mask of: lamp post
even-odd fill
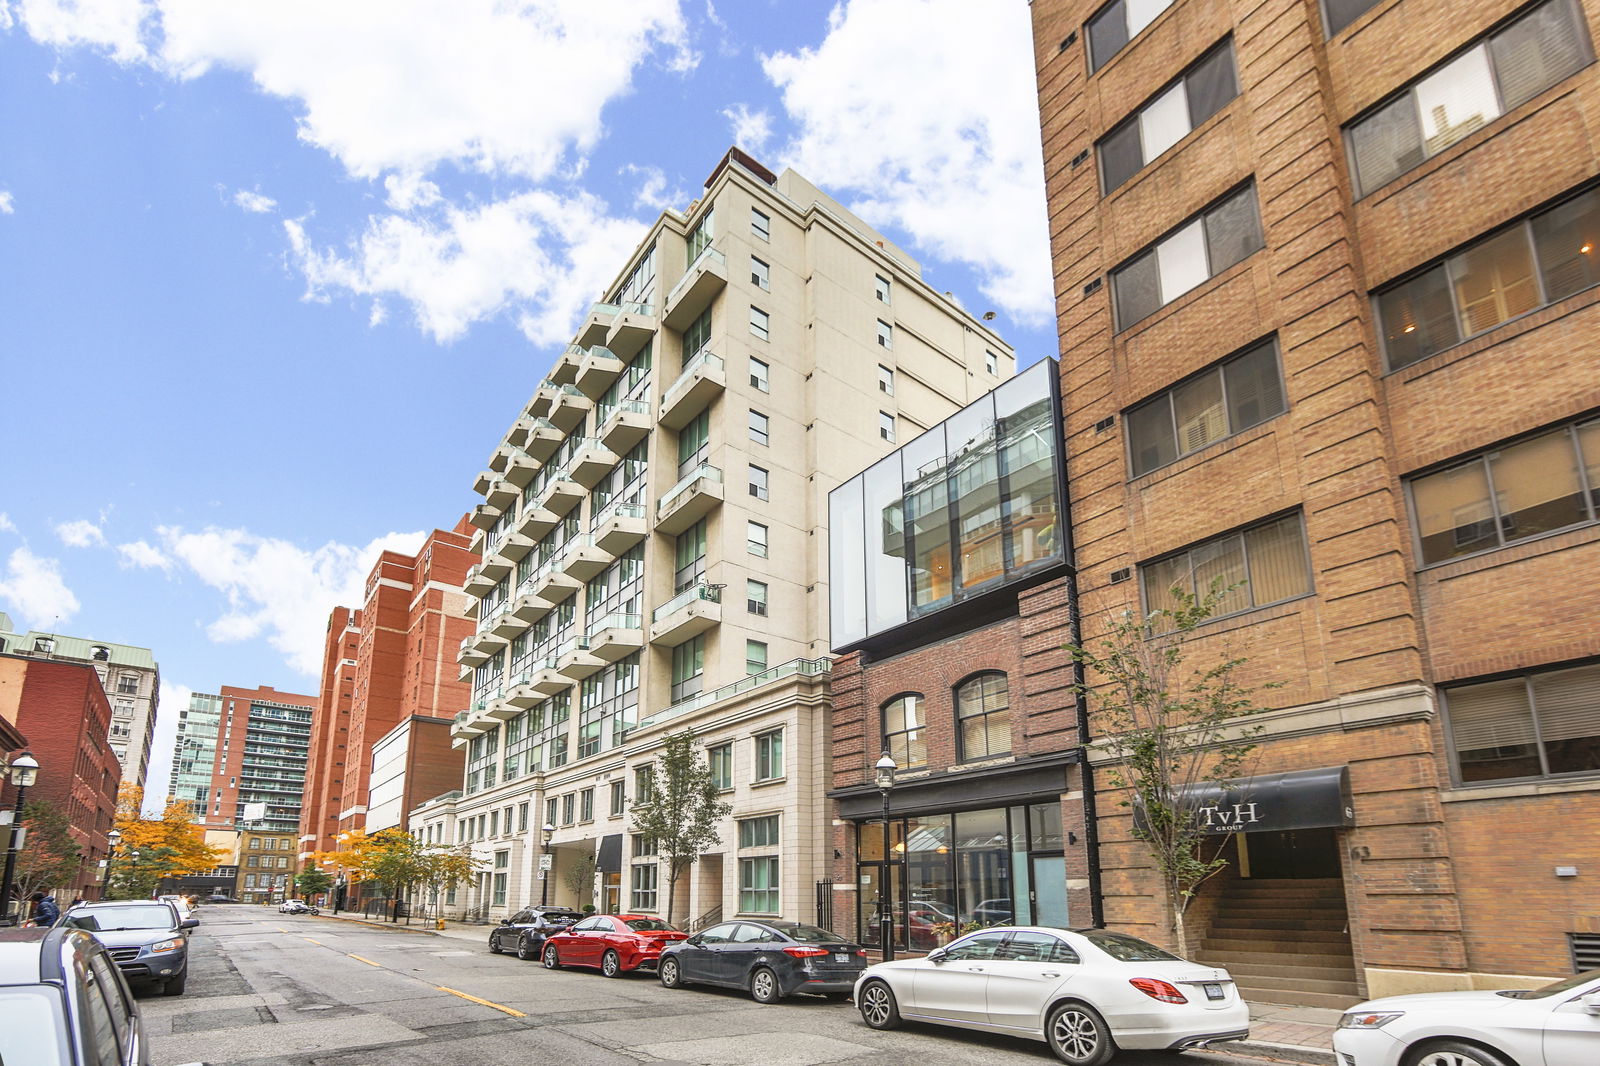
[[[25,749],[11,760],[7,773],[16,789],[16,798],[3,873],[0,877],[0,917],[7,915],[11,895],[15,862],[19,847],[26,790],[35,783],[40,763]]]
[[[883,845],[883,860],[879,899],[880,903],[879,924],[880,948],[883,961],[891,961],[895,958],[894,949],[892,905],[893,875],[890,822],[890,793],[893,787],[897,765],[886,750],[875,765],[875,780],[882,797]]]
[[[130,865],[130,890],[137,886],[139,877],[138,866],[141,854],[139,849],[135,848],[129,850],[127,854]]]
[[[114,828],[107,833],[108,853],[102,888],[101,899],[108,899],[111,888],[115,857],[122,838],[121,831]]]
[[[550,853],[550,846],[556,827],[551,823],[547,822],[542,828],[541,875],[541,908],[547,904],[549,879],[550,875],[553,871],[553,861],[547,864],[546,860]]]

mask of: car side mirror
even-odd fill
[[[1580,1001],[1585,1011],[1591,1014],[1595,1014],[1600,1015],[1600,991],[1592,992],[1580,997]]]
[[[687,938],[686,943],[692,946],[701,946],[704,942],[703,937],[699,935],[695,935]]]
[[[948,953],[942,948],[935,948],[926,955],[926,960],[930,962],[937,963],[945,961]]]
[[[503,926],[507,926],[512,924],[510,918],[503,918],[499,920],[499,924]]]
[[[185,919],[180,922],[180,929],[191,929],[197,927],[199,923],[197,919],[189,918],[190,919]]]

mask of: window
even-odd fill
[[[729,791],[734,788],[733,769],[733,744],[725,743],[707,749],[707,757],[713,784],[720,791]]]
[[[761,500],[767,500],[769,496],[769,472],[765,469],[752,464],[749,466],[748,489],[751,496]]]
[[[741,913],[758,914],[777,914],[780,909],[779,857],[774,856],[753,858],[740,858],[739,863],[740,889],[739,908]]]
[[[764,847],[776,847],[780,845],[780,816],[775,814],[754,818],[742,819],[738,821],[738,847],[742,849]]]
[[[762,673],[768,669],[768,647],[767,643],[746,639],[746,656],[745,667],[747,675],[753,675]]]
[[[1600,772],[1600,665],[1592,665],[1524,674],[1508,679],[1443,688],[1448,730],[1460,784]]]
[[[893,443],[896,439],[894,415],[880,411],[879,416],[879,426],[880,436],[883,440]]]
[[[995,352],[985,350],[985,364],[986,372],[992,376],[998,376],[999,370],[999,359]]]
[[[1112,277],[1118,330],[1126,329],[1263,247],[1263,239],[1256,211],[1255,191],[1252,183],[1226,197],[1114,270]]]
[[[770,340],[770,317],[768,313],[758,307],[750,306],[750,333],[759,339]]]
[[[507,901],[507,888],[508,874],[504,872],[493,873],[491,905],[496,906],[504,906]]]
[[[680,478],[686,477],[709,458],[710,451],[709,440],[709,410],[703,410],[679,432],[678,445],[678,474]]]
[[[768,526],[753,522],[747,522],[747,553],[762,558],[768,558]]]
[[[1390,369],[1400,369],[1547,303],[1557,301],[1600,282],[1600,189],[1591,188],[1525,219],[1510,224],[1400,282],[1376,292],[1375,301]]]
[[[1090,73],[1095,72],[1113,57],[1171,4],[1173,0],[1113,0],[1089,20],[1085,31]]]
[[[753,409],[748,412],[748,431],[751,440],[759,445],[769,445],[769,429],[770,423],[767,415]]]
[[[704,635],[700,634],[672,649],[671,682],[671,699],[674,704],[699,694],[703,689]]]
[[[1357,18],[1373,6],[1378,0],[1323,0],[1327,34],[1331,38],[1347,27]]]
[[[654,856],[658,854],[659,846],[655,837],[648,834],[634,833],[631,837],[631,843],[632,853],[634,857]]]
[[[714,206],[708,208],[687,236],[686,251],[686,265],[692,265],[702,252],[710,246],[713,234]]]
[[[609,813],[612,818],[620,816],[625,812],[626,796],[626,786],[623,780],[611,781],[609,788]]]
[[[658,866],[653,863],[632,865],[631,884],[631,908],[637,911],[653,911],[657,909],[658,895]]]
[[[687,364],[708,345],[712,330],[712,310],[709,306],[683,332],[683,364]]]
[[[763,240],[770,240],[770,217],[757,209],[751,208],[751,230],[753,235]]]
[[[1132,476],[1136,477],[1282,413],[1286,408],[1274,341],[1269,340],[1256,345],[1189,380],[1130,410],[1125,418]]]
[[[770,392],[769,377],[769,365],[764,361],[751,357],[749,361],[749,381],[751,387],[762,392]]]
[[[580,820],[585,822],[592,821],[594,817],[594,791],[591,787],[580,792]]]
[[[877,344],[887,349],[893,349],[893,327],[888,323],[878,319],[877,324]]]
[[[768,584],[751,579],[747,579],[747,612],[755,615],[766,616],[768,612]]]
[[[499,832],[500,818],[499,811],[494,811],[490,813],[490,818],[488,836],[498,836]]]
[[[783,730],[779,729],[756,735],[755,740],[756,764],[756,781],[776,780],[782,778],[785,772],[783,746]]]
[[[654,796],[654,777],[652,765],[647,764],[634,768],[635,804],[651,802]]]
[[[1011,736],[1007,678],[1005,674],[993,673],[976,677],[962,684],[956,691],[956,702],[958,726],[958,757],[963,761],[988,758],[1009,754],[1011,750]]]
[[[891,283],[889,279],[879,275],[875,275],[875,295],[878,302],[887,305],[891,303]]]
[[[923,698],[920,694],[910,693],[895,698],[883,705],[882,714],[883,749],[887,751],[901,770],[920,768],[927,763]]]
[[[706,520],[702,519],[675,538],[675,575],[674,584],[675,592],[682,592],[703,581],[705,574],[706,536]]]
[[[1415,167],[1575,72],[1593,58],[1584,21],[1572,0],[1548,0],[1418,80],[1400,94],[1348,128],[1349,147],[1359,195],[1365,195]]]
[[[1100,162],[1103,193],[1109,194],[1199,126],[1238,94],[1231,40],[1223,41],[1099,141],[1097,147]]]
[[[1600,518],[1600,420],[1566,426],[1506,445],[1443,470],[1412,479],[1410,485],[1421,565],[1434,564]]]
[[[575,801],[576,797],[574,793],[569,793],[562,797],[562,825],[571,825],[575,820]]]
[[[126,673],[118,676],[117,694],[126,695],[136,695],[139,690],[139,679],[137,674]]]
[[[555,825],[557,822],[558,808],[558,799],[552,798],[546,801],[546,825]]]
[[[1140,567],[1146,612],[1177,606],[1169,591],[1176,587],[1197,598],[1206,597],[1215,582],[1223,588],[1237,585],[1219,602],[1216,617],[1292,598],[1312,591],[1302,518],[1299,513],[1209,541]]]
[[[763,290],[770,290],[770,269],[769,264],[752,255],[750,260],[751,268],[751,282]]]
[[[517,827],[519,832],[528,830],[529,825],[530,804],[527,802],[522,802],[518,806]]]
[[[878,368],[878,389],[886,395],[894,396],[894,371],[890,368],[880,364]]]

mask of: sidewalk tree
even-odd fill
[[[1228,787],[1245,775],[1261,727],[1239,721],[1262,710],[1237,675],[1246,661],[1226,646],[1197,665],[1189,663],[1190,641],[1197,629],[1216,615],[1232,589],[1217,581],[1202,598],[1174,586],[1169,603],[1140,618],[1130,612],[1117,619],[1099,639],[1066,648],[1087,672],[1081,690],[1090,703],[1095,740],[1090,744],[1111,758],[1105,770],[1112,786],[1128,791],[1120,805],[1134,808],[1133,836],[1146,846],[1161,882],[1163,901],[1179,954],[1187,956],[1189,947],[1184,916],[1200,885],[1228,864],[1220,852],[1226,837],[1208,835],[1197,810],[1203,785]],[[1207,842],[1217,843],[1208,856]]]
[[[205,843],[204,830],[193,821],[194,811],[187,802],[175,799],[168,802],[159,818],[147,818],[142,815],[143,788],[126,783],[119,791],[115,827],[123,834],[113,872],[114,882],[106,886],[107,898],[141,898],[149,896],[162,879],[213,869],[223,857],[224,852]],[[136,850],[140,854],[136,862],[131,856]]]
[[[455,847],[439,844],[424,847],[422,854],[422,874],[419,884],[427,889],[432,901],[434,913],[438,916],[440,897],[451,889],[470,881],[477,872],[487,866],[487,860],[473,858],[470,846],[465,845]]]
[[[641,795],[635,797],[631,812],[631,831],[653,840],[668,869],[667,919],[671,921],[675,913],[677,879],[709,848],[721,842],[716,824],[731,812],[731,807],[720,799],[719,791],[692,729],[666,736],[658,757],[640,779]]]
[[[58,887],[76,880],[82,865],[82,851],[72,836],[67,818],[54,804],[47,801],[26,802],[22,821],[26,829],[26,843],[17,856],[14,883],[17,897],[24,900],[37,890],[50,894]]]
[[[295,878],[295,884],[300,898],[309,898],[326,892],[332,887],[333,879],[327,872],[314,864],[309,863]]]
[[[597,870],[597,857],[593,852],[579,856],[571,865],[563,876],[563,882],[572,893],[580,898],[580,911],[584,902],[592,905],[595,890],[594,881]]]

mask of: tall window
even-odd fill
[[[927,763],[923,696],[911,692],[895,698],[884,705],[882,711],[883,746],[901,770],[923,767]]]
[[[1369,193],[1415,167],[1575,72],[1593,58],[1585,22],[1573,0],[1549,0],[1412,84],[1398,96],[1349,127],[1348,136],[1359,196]]]
[[[1007,677],[1003,674],[993,672],[970,679],[957,689],[956,700],[958,727],[959,758],[964,761],[988,758],[1007,754],[1012,750]]]
[[[765,500],[769,499],[769,472],[764,468],[751,464],[749,468],[748,484],[749,488],[749,495],[758,499]]]
[[[764,290],[770,290],[770,266],[764,261],[754,256],[750,257],[751,280],[753,284]]]
[[[1247,350],[1130,410],[1126,419],[1132,474],[1136,477],[1284,412],[1285,405],[1275,345],[1270,339]]]
[[[573,824],[575,820],[575,793],[569,793],[562,797],[562,824],[567,825]]]
[[[992,376],[998,376],[999,366],[999,359],[995,352],[985,350],[985,364],[986,372]]]
[[[1226,197],[1187,222],[1117,268],[1112,275],[1118,330],[1126,329],[1263,247],[1263,238],[1258,219],[1254,186],[1250,184]]]
[[[706,567],[706,519],[701,519],[675,538],[675,592],[682,592],[704,580]]]
[[[779,859],[776,855],[739,859],[740,892],[739,907],[741,913],[758,914],[775,914],[780,912],[780,892]]]
[[[720,791],[728,791],[734,789],[733,764],[733,746],[730,742],[708,748],[707,756],[713,784]]]
[[[768,558],[768,542],[769,532],[768,527],[759,523],[747,522],[747,553],[762,558]]]
[[[756,208],[751,209],[751,230],[753,235],[763,240],[770,240],[770,217]]]
[[[755,740],[756,764],[756,781],[776,780],[783,777],[785,773],[783,742],[783,729],[779,729],[756,735]]]
[[[893,349],[893,326],[882,320],[877,320],[877,341],[878,345],[887,349]]]
[[[556,825],[558,814],[558,800],[553,798],[546,800],[546,825]]]
[[[1410,480],[1421,564],[1431,564],[1498,547],[1577,524],[1600,519],[1600,420],[1561,427],[1496,449],[1449,468]]]
[[[1187,71],[1110,132],[1098,144],[1103,193],[1110,193],[1212,116],[1237,95],[1231,39],[1223,42],[1206,54]]]
[[[1396,369],[1416,362],[1512,318],[1600,283],[1600,189],[1588,189],[1550,208],[1494,232],[1454,254],[1374,294],[1390,367]]]
[[[770,317],[767,312],[754,306],[750,306],[750,333],[759,339],[766,340],[770,339]]]
[[[708,345],[712,330],[712,309],[708,307],[683,332],[683,364],[686,365]]]
[[[762,392],[769,392],[770,367],[767,363],[752,356],[749,361],[749,376],[750,386]]]
[[[650,802],[654,796],[654,784],[653,767],[649,763],[634,768],[634,792],[636,804]]]
[[[747,579],[747,609],[748,613],[765,617],[768,613],[768,584],[752,579]]]
[[[701,253],[710,245],[713,235],[714,207],[709,207],[687,236],[686,255],[686,264],[692,265]]]
[[[746,640],[746,658],[745,667],[747,676],[762,673],[768,668],[768,647],[766,643],[753,640]]]
[[[619,779],[611,782],[609,786],[609,814],[613,817],[621,816],[625,812],[626,796],[626,786],[625,781]]]
[[[585,822],[592,821],[594,817],[594,791],[591,787],[580,792],[580,820]]]
[[[658,899],[658,881],[659,869],[656,863],[634,864],[631,869],[631,893],[630,906],[637,911],[653,911],[657,909]]]
[[[1146,612],[1177,605],[1169,593],[1174,586],[1203,599],[1216,581],[1224,588],[1235,586],[1218,605],[1217,615],[1239,611],[1303,595],[1311,590],[1311,578],[1301,515],[1296,514],[1209,541],[1140,567]]]
[[[687,476],[709,457],[709,430],[710,418],[708,409],[702,411],[680,431],[678,442],[678,476],[682,478]]]
[[[1145,28],[1171,4],[1173,0],[1112,0],[1089,20],[1085,34],[1091,74],[1097,70]]]
[[[770,420],[766,414],[752,409],[748,413],[748,430],[750,439],[757,444],[768,445],[770,437]]]
[[[676,703],[699,694],[703,688],[704,646],[704,635],[700,634],[672,649],[671,678],[671,701]]]
[[[875,296],[878,302],[887,305],[891,303],[891,280],[880,275],[875,275]]]
[[[1459,783],[1547,777],[1600,771],[1600,665],[1591,664],[1575,668],[1529,673],[1502,680],[1443,688],[1448,729]]]

